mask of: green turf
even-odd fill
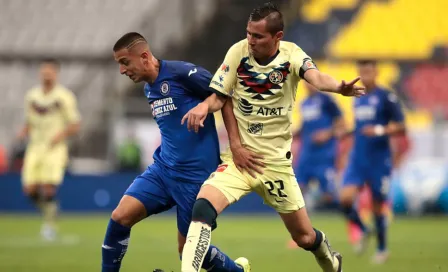
[[[49,243],[42,242],[38,235],[40,224],[39,218],[31,216],[22,216],[0,215],[0,271],[7,272],[31,271],[38,272],[77,272],[100,271],[102,239],[108,220],[107,216],[67,216],[62,218],[60,223],[61,237],[57,242]],[[369,252],[364,256],[358,257],[353,254],[347,240],[345,224],[339,217],[330,217],[316,216],[313,220],[315,226],[328,234],[332,246],[344,255],[344,272],[393,271],[419,272],[440,271],[448,271],[448,237],[447,232],[448,218],[430,218],[396,219],[391,227],[390,239],[391,259],[386,265],[379,267],[370,264],[370,258],[374,248],[373,242]],[[319,271],[310,253],[300,250],[286,250],[288,236],[278,217],[220,217],[219,227],[213,234],[213,243],[233,257],[244,256],[250,259],[254,272],[295,271],[300,272]],[[159,216],[140,223],[133,230],[129,249],[124,261],[121,271],[150,272],[155,268],[162,268],[166,271],[180,272],[180,262],[178,258],[176,240],[176,227],[174,219],[170,216]]]

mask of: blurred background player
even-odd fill
[[[254,9],[249,16],[246,39],[237,42],[229,49],[221,66],[214,75],[210,85],[219,95],[210,96],[202,103],[187,113],[188,125],[196,130],[207,116],[209,112],[214,112],[224,107],[233,107],[234,115],[226,116],[227,128],[231,145],[235,139],[250,150],[263,156],[263,173],[252,175],[239,171],[232,160],[239,155],[230,152],[223,155],[223,163],[205,183],[199,194],[193,209],[192,221],[188,233],[187,242],[184,248],[182,264],[182,272],[197,272],[200,265],[206,257],[199,253],[210,244],[212,226],[219,214],[227,207],[253,191],[260,195],[266,204],[276,209],[295,242],[301,247],[315,255],[316,261],[324,272],[342,272],[342,258],[340,254],[332,250],[324,233],[313,228],[305,208],[305,204],[292,169],[291,143],[292,139],[291,129],[292,107],[294,103],[298,82],[303,78],[320,90],[342,94],[348,96],[358,96],[363,94],[363,88],[354,85],[360,78],[347,83],[339,82],[329,75],[319,72],[311,58],[294,43],[282,41],[284,24],[282,14],[274,4],[266,3]],[[227,97],[233,99],[226,102]],[[246,259],[246,266],[250,267]]]
[[[337,198],[334,181],[337,146],[337,138],[346,134],[346,126],[340,110],[334,100],[327,94],[320,92],[307,82],[304,82],[308,95],[302,104],[300,110],[303,122],[299,134],[301,141],[300,155],[295,166],[295,174],[303,192],[306,192],[309,182],[313,180],[317,180],[322,194],[322,203],[330,204]]]
[[[327,94],[320,92],[311,85],[304,81],[308,95],[301,105],[300,112],[302,120],[302,125],[299,134],[301,140],[300,153],[295,165],[294,170],[302,192],[306,195],[311,181],[317,181],[320,191],[320,197],[318,206],[330,208],[335,204],[338,197],[336,190],[335,178],[336,174],[335,166],[337,149],[337,138],[346,133],[346,126],[340,110],[333,99]],[[291,240],[288,247],[295,248],[296,244]]]
[[[364,60],[358,62],[358,70],[363,84],[366,88],[366,95],[355,100],[355,122],[354,143],[343,179],[343,188],[340,195],[340,201],[347,219],[358,226],[363,232],[363,237],[355,247],[356,252],[360,253],[364,251],[368,237],[372,231],[364,223],[354,207],[354,203],[361,187],[366,183],[370,188],[373,200],[373,208],[377,239],[377,251],[372,261],[376,263],[382,263],[386,261],[388,256],[386,241],[386,216],[383,206],[388,197],[392,164],[392,157],[389,139],[391,135],[405,133],[404,117],[398,100],[395,94],[378,86],[376,80],[378,74],[375,60]]]
[[[211,79],[211,74],[203,68],[187,62],[158,60],[152,54],[145,38],[138,33],[132,32],[124,35],[117,41],[113,48],[115,60],[119,63],[119,72],[135,82],[146,82],[144,93],[152,109],[152,114],[158,125],[162,136],[162,142],[153,155],[155,163],[149,166],[146,171],[136,178],[126,191],[120,202],[111,215],[102,247],[102,272],[118,272],[129,243],[131,228],[137,223],[145,218],[168,210],[176,206],[177,210],[178,244],[178,251],[181,256],[191,218],[191,212],[197,195],[202,184],[217,167],[220,161],[219,152],[219,144],[213,114],[204,122],[204,128],[198,133],[190,132],[186,126],[181,126],[181,119],[188,111],[213,93],[208,87]],[[244,272],[242,268],[217,248],[212,246],[204,253],[207,257],[207,261],[201,266],[208,271]]]
[[[54,240],[56,236],[56,227],[55,223],[58,207],[56,199],[57,188],[63,180],[68,158],[68,150],[67,139],[77,133],[80,127],[80,117],[75,96],[71,91],[58,83],[59,63],[55,60],[49,59],[42,62],[40,70],[41,85],[29,90],[25,98],[25,124],[19,135],[19,140],[22,141],[28,138],[28,142],[22,172],[23,191],[43,214],[43,224],[41,230],[42,237],[47,240]]]

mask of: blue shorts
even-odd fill
[[[350,160],[349,164],[345,171],[343,181],[343,186],[351,186],[355,185],[360,187],[366,184],[370,187],[372,194],[373,199],[377,201],[386,201],[389,193],[390,183],[390,178],[392,169],[390,163],[386,162],[380,162],[375,164],[367,165],[361,165],[354,160]]]
[[[301,188],[305,188],[309,185],[309,181],[316,180],[319,182],[320,191],[323,193],[336,194],[335,181],[335,169],[333,164],[311,165],[307,163],[299,163],[295,169],[296,178]]]
[[[144,204],[148,216],[160,213],[168,210],[175,206],[177,207],[177,226],[180,233],[186,237],[190,223],[193,206],[202,184],[196,181],[186,182],[177,180],[171,176],[169,171],[162,166],[155,163],[148,167],[146,171],[136,178],[126,191],[125,194],[134,197]]]

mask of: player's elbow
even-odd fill
[[[77,122],[70,125],[70,131],[72,135],[75,135],[79,133],[81,127],[81,123],[79,122]]]

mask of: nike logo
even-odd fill
[[[194,70],[190,70],[188,76],[192,76],[190,75],[193,74],[197,72],[197,68],[192,69]]]
[[[107,250],[114,250],[116,249],[107,245],[104,245],[103,243],[102,248],[103,248]]]

